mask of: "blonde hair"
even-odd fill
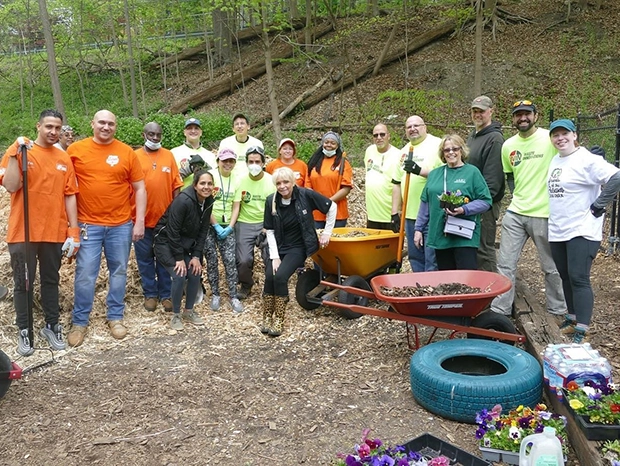
[[[295,174],[294,174],[293,170],[287,167],[283,167],[276,169],[272,175],[272,180],[275,186],[279,180],[285,180],[289,181],[293,184],[296,184]]]
[[[441,140],[439,146],[439,157],[442,162],[446,164],[446,161],[443,150],[446,142],[451,142],[460,148],[461,159],[464,163],[467,159],[470,151],[462,137],[456,134],[446,134]]]

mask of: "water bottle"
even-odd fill
[[[564,461],[561,443],[556,436],[556,430],[552,427],[545,427],[542,433],[529,435],[524,438],[521,443],[519,455],[519,466],[564,466]],[[532,445],[528,454],[527,450],[527,445]]]

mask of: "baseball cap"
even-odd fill
[[[488,109],[493,107],[493,103],[491,99],[487,96],[482,95],[482,96],[477,97],[472,101],[471,108],[475,108],[483,110],[488,110]]]
[[[514,114],[520,111],[525,111],[530,112],[537,113],[536,105],[531,101],[529,100],[522,100],[515,102],[513,105],[513,109],[512,114]]]
[[[235,120],[239,118],[244,118],[249,125],[249,118],[244,114],[239,112],[235,114],[232,119],[233,125],[235,121]]]
[[[293,147],[294,151],[296,151],[296,144],[292,139],[288,138],[285,138],[280,141],[278,146],[278,150],[280,150],[285,143],[290,143]]]
[[[195,125],[199,127],[201,127],[201,123],[199,119],[195,118],[190,118],[185,121],[184,128],[186,128],[191,125]]]
[[[232,149],[227,148],[223,148],[223,149],[219,151],[217,156],[218,160],[227,160],[232,159],[236,160],[237,158],[236,154],[235,153]]]
[[[574,123],[569,119],[560,119],[553,121],[550,126],[549,131],[552,132],[556,129],[559,128],[563,128],[568,130],[572,132],[576,132],[576,127]]]

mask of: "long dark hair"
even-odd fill
[[[313,170],[311,169],[316,169],[317,173],[320,174],[321,167],[325,156],[323,152],[323,145],[321,142],[321,145],[317,150],[311,157],[308,162],[308,174]],[[331,169],[335,171],[342,161],[343,157],[343,151],[339,145],[333,158]]]

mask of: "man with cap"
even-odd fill
[[[501,123],[492,120],[493,110],[493,101],[488,97],[483,95],[474,99],[471,105],[471,115],[475,128],[470,134],[466,142],[470,150],[468,162],[478,168],[482,174],[488,186],[492,199],[492,208],[481,215],[481,228],[480,245],[478,250],[477,259],[479,269],[488,271],[497,272],[497,262],[495,246],[496,232],[496,226],[500,211],[501,201],[504,195],[505,187],[505,178],[502,167],[501,152],[504,140]]]
[[[74,139],[74,131],[72,127],[68,125],[63,125],[60,130],[58,142],[54,144],[54,146],[64,151],[66,151],[69,146],[73,143]]]
[[[367,215],[367,228],[399,231],[400,223],[393,225],[392,204],[393,184],[391,183],[393,172],[400,161],[401,151],[390,144],[390,134],[386,125],[378,124],[373,128],[372,136],[375,143],[366,148],[364,159],[365,175],[365,199]]]
[[[243,176],[247,175],[248,171],[246,161],[246,152],[251,147],[264,147],[262,142],[258,139],[249,135],[250,125],[249,120],[245,114],[241,113],[236,113],[232,119],[232,127],[234,134],[222,140],[219,146],[220,151],[225,148],[232,149],[238,158],[234,169],[235,173]]]
[[[195,118],[190,118],[185,121],[184,126],[185,143],[170,150],[175,158],[178,168],[188,175],[193,174],[189,170],[189,161],[193,155],[199,155],[204,161],[206,169],[210,170],[216,166],[216,159],[214,153],[203,147],[201,141],[202,131],[200,119]],[[191,179],[188,183],[184,176],[184,187],[191,185]]]
[[[159,302],[163,305],[165,311],[172,312],[171,289],[172,284],[170,274],[163,265],[156,260],[154,252],[154,230],[159,220],[183,185],[175,159],[172,152],[162,147],[162,128],[157,122],[149,122],[144,126],[143,135],[145,142],[144,146],[136,151],[144,176],[147,199],[144,237],[134,242],[135,255],[140,275],[142,288],[145,299],[144,304],[145,309],[151,312],[155,311]],[[133,212],[135,216],[135,202],[132,198]]]
[[[512,107],[512,124],[519,131],[502,145],[502,165],[507,178],[507,183],[513,196],[502,222],[500,247],[497,268],[499,273],[509,278],[514,286],[510,290],[494,299],[491,305],[492,311],[506,315],[511,315],[514,299],[517,264],[526,241],[531,238],[537,248],[541,268],[545,276],[545,289],[548,313],[559,315],[566,314],[566,309],[561,280],[552,257],[548,237],[549,197],[547,188],[548,168],[556,152],[549,138],[549,131],[536,126],[539,116],[536,105],[528,100],[519,100]]]
[[[248,149],[246,153],[246,159],[249,173],[240,180],[241,199],[239,217],[235,226],[236,246],[236,262],[240,289],[237,297],[242,300],[249,295],[254,284],[253,274],[254,256],[254,247],[259,246],[264,263],[267,259],[266,248],[266,236],[261,234],[263,230],[263,223],[266,198],[276,190],[270,174],[264,172],[265,158],[263,147],[255,146]]]

